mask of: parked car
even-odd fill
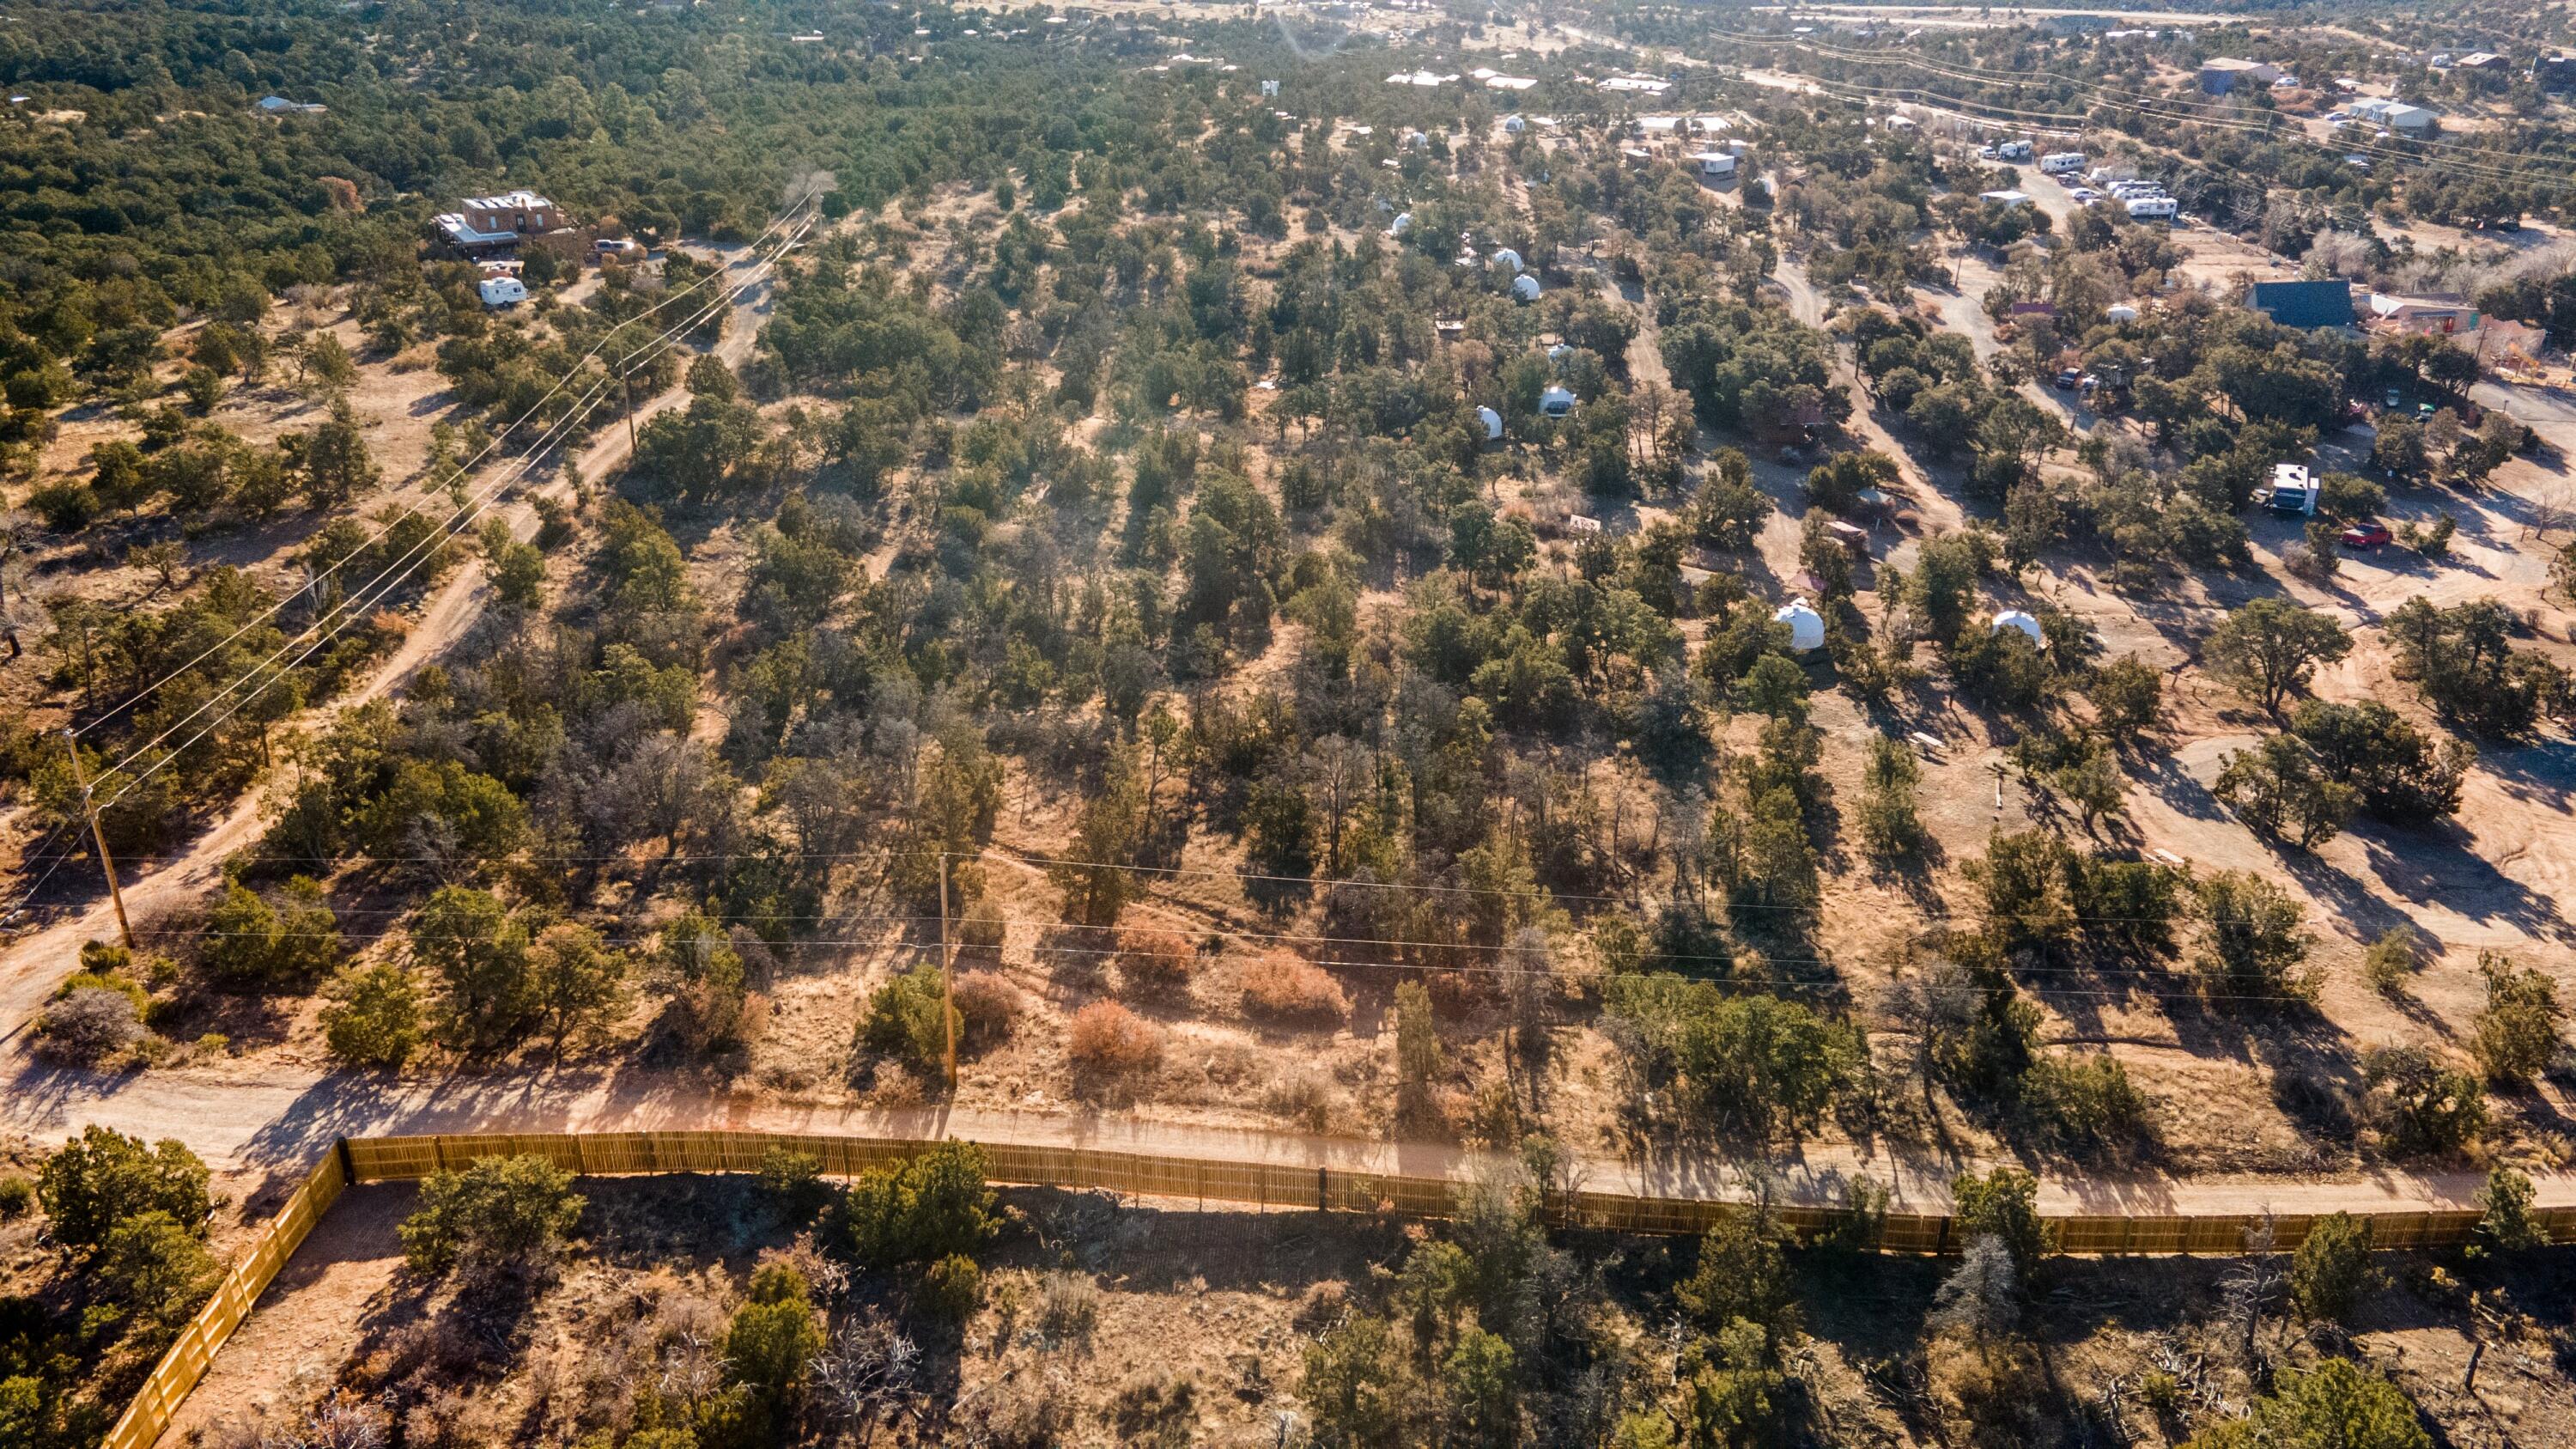
[[[2385,407],[2392,409],[2402,407],[2402,389],[2393,386],[2386,389],[2385,400]]]
[[[2339,536],[2343,546],[2358,550],[2371,550],[2389,544],[2392,540],[2391,530],[2382,523],[2370,522],[2347,527]]]
[[[2071,190],[2070,195],[2071,199],[2080,203],[2088,203],[2099,200],[2101,193],[2091,187],[2079,186]]]
[[[2078,369],[2070,367],[2061,369],[2055,374],[2054,385],[2060,390],[2073,390],[2078,386],[2081,376]]]

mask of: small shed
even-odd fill
[[[1521,302],[1529,302],[1537,300],[1542,292],[1541,284],[1535,275],[1524,272],[1514,278],[1512,289],[1514,296]]]
[[[2042,627],[2035,617],[2026,612],[2018,610],[2005,610],[1995,617],[1992,626],[1993,632],[2001,632],[2008,628],[2017,630],[2026,636],[2036,645],[2044,646],[2045,639]]]
[[[1803,654],[1823,647],[1825,640],[1825,622],[1821,614],[1800,597],[1774,612],[1774,620],[1789,627],[1791,648]]]
[[[1567,416],[1576,407],[1577,397],[1573,392],[1561,386],[1550,385],[1541,393],[1540,411],[1545,417],[1559,418]]]
[[[1829,537],[1855,557],[1866,557],[1868,550],[1868,531],[1851,523],[1833,519],[1827,523],[1826,530]]]
[[[1504,433],[1503,419],[1497,411],[1489,407],[1479,406],[1476,411],[1479,420],[1483,427],[1486,442],[1497,442],[1502,440]]]

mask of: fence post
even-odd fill
[[[1319,1166],[1317,1170],[1317,1211],[1324,1212],[1329,1211],[1327,1167]]]
[[[357,1178],[350,1141],[344,1136],[335,1140],[335,1156],[341,1171],[343,1186],[354,1186],[357,1182]]]

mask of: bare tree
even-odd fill
[[[1541,1094],[1550,1039],[1547,1033],[1559,989],[1558,968],[1553,944],[1544,929],[1526,925],[1514,933],[1501,955],[1513,1007],[1514,1056],[1520,1063],[1528,1097],[1534,1110],[1541,1106]]]
[[[825,1352],[815,1362],[814,1375],[825,1403],[853,1423],[864,1427],[899,1412],[915,1392],[921,1357],[917,1345],[885,1319],[869,1316],[848,1320],[835,1332]]]
[[[2276,1250],[2277,1235],[2274,1215],[2267,1209],[2260,1219],[2246,1228],[2243,1249],[2221,1281],[2227,1318],[2242,1324],[2241,1350],[2250,1367],[2260,1375],[2264,1367],[2258,1352],[2258,1332],[2274,1303],[2280,1298],[2286,1279],[2286,1259]]]
[[[1938,1289],[1932,1321],[1937,1328],[1960,1330],[1981,1346],[2011,1333],[2020,1323],[2021,1301],[2019,1270],[2009,1246],[1998,1234],[1980,1234],[1969,1242],[1957,1267]]]

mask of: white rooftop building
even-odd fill
[[[466,199],[460,212],[439,215],[433,220],[446,240],[464,251],[485,250],[512,245],[525,238],[564,229],[570,225],[569,218],[547,198],[528,190],[520,189],[500,194]]]
[[[1789,626],[1791,648],[1801,654],[1824,647],[1826,633],[1824,617],[1801,597],[1774,612],[1774,621]]]

